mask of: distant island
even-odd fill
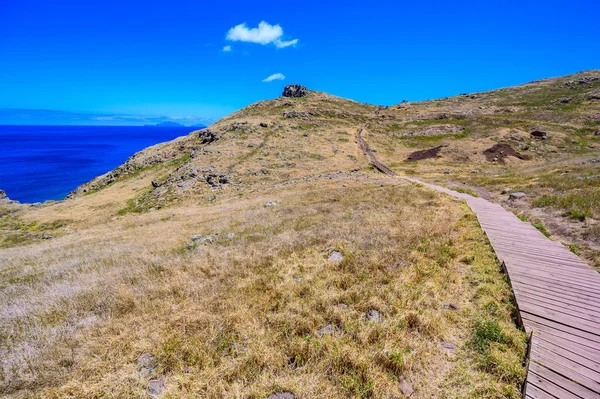
[[[149,124],[143,126],[145,126],[151,127],[149,126],[156,127],[184,127],[184,125],[180,124],[180,123],[168,121],[164,121],[153,125]]]
[[[165,121],[152,125],[148,124],[143,126],[152,127],[185,127],[187,126],[176,122],[169,121]],[[192,127],[205,128],[206,126],[207,125],[200,124],[194,124],[196,125],[191,125],[188,127]]]

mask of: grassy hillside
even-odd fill
[[[534,82],[516,87],[419,103],[400,104],[380,111],[381,121],[369,124],[371,146],[379,150],[378,158],[400,174],[418,175],[431,181],[444,182],[451,187],[477,192],[500,203],[569,246],[596,268],[600,268],[600,151],[600,71],[589,71],[574,75]],[[424,159],[406,162],[410,155],[420,150],[426,152]],[[524,192],[527,196],[517,200],[509,200],[510,192]],[[536,131],[545,133],[545,138],[538,138],[531,134]],[[438,149],[437,155],[426,150]]]
[[[416,175],[501,201],[593,261],[599,237],[596,179],[596,130],[600,128],[600,72],[588,72],[501,90],[383,108],[315,92],[300,98],[278,98],[253,104],[202,130],[140,152],[117,169],[75,190],[67,200],[35,206],[0,203],[0,393],[10,397],[264,397],[286,391],[297,397],[404,397],[414,390],[412,397],[517,397],[524,377],[525,335],[515,326],[510,292],[492,251],[468,207],[439,194],[381,175],[372,169],[353,139],[359,126],[368,125],[364,136],[381,160],[400,174]],[[501,189],[523,190],[528,196],[509,202]],[[531,137],[533,130],[547,133],[545,141]]]

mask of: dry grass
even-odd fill
[[[406,185],[339,182],[326,180],[232,198],[201,206],[190,203],[151,213],[119,217],[106,224],[82,227],[51,242],[2,250],[0,305],[2,310],[2,392],[37,397],[143,397],[150,377],[166,376],[165,397],[240,397],[261,398],[278,391],[293,391],[297,397],[401,397],[398,380],[405,377],[415,388],[417,397],[517,397],[523,374],[524,340],[511,319],[510,293],[490,249],[469,211],[462,205],[421,188]],[[192,234],[220,233],[217,242],[188,251],[185,246]],[[158,365],[149,378],[140,374],[136,361],[143,352],[154,355]],[[321,251],[331,245],[344,254],[342,263],[332,263]],[[365,314],[373,309],[382,313],[381,323],[366,320]],[[444,341],[458,345],[455,354],[439,346]],[[329,324],[334,334],[321,336],[318,331]],[[277,207],[263,207],[267,198],[280,202]],[[458,310],[445,309],[443,304],[457,304]],[[232,239],[225,238],[228,232],[236,233]]]
[[[110,183],[94,182],[73,199],[54,204],[0,210],[0,330],[1,392],[7,396],[57,398],[144,397],[151,377],[166,377],[164,397],[224,397],[263,398],[274,392],[291,391],[299,398],[360,397],[402,397],[398,381],[405,378],[415,389],[415,397],[474,398],[518,397],[523,377],[524,336],[513,324],[509,289],[486,240],[466,206],[417,186],[376,178],[354,140],[357,127],[369,123],[366,137],[379,159],[397,172],[453,184],[491,196],[567,243],[589,259],[598,258],[598,164],[580,164],[597,155],[600,103],[590,96],[600,88],[600,80],[575,85],[566,83],[599,76],[595,71],[495,91],[382,108],[317,93],[298,99],[279,98],[249,106],[209,127],[222,138],[209,145],[202,144],[197,133],[151,148],[135,156]],[[506,163],[488,161],[482,151],[502,142],[531,157],[530,161],[508,158]],[[405,164],[410,152],[444,144],[439,158]],[[528,192],[526,199],[512,203],[498,193],[507,186]],[[217,234],[214,244],[186,247],[192,234]],[[140,372],[137,360],[143,354],[150,354],[157,364],[148,376]],[[207,174],[227,175],[230,182],[215,188],[206,183]],[[342,263],[330,262],[322,251],[329,246],[345,254]],[[549,140],[531,140],[532,128],[549,132]],[[365,315],[373,309],[381,313],[381,322],[369,321]],[[442,342],[456,344],[455,352],[441,347]],[[266,200],[277,200],[279,206],[263,207]],[[52,234],[52,240],[40,240],[39,234]],[[333,334],[318,333],[327,325]]]

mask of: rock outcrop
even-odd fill
[[[532,137],[533,137],[537,139],[544,140],[548,139],[548,134],[545,132],[539,130],[535,130],[530,133]]]
[[[201,144],[209,144],[213,142],[218,140],[220,138],[218,134],[208,129],[204,129],[199,132],[199,137],[201,140]]]
[[[304,86],[296,84],[292,84],[285,87],[283,93],[283,97],[303,97],[307,95],[308,93],[308,89]]]

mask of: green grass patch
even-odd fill
[[[465,131],[458,133],[441,134],[437,135],[425,136],[401,136],[397,138],[403,142],[403,144],[409,147],[419,147],[425,145],[432,145],[440,142],[447,139],[454,140],[458,140],[466,138],[470,135],[467,129]]]
[[[570,193],[562,195],[546,195],[533,201],[533,206],[538,207],[550,207],[565,210],[564,216],[577,220],[583,221],[587,218],[595,216],[593,210],[598,210],[600,207],[600,194],[597,190],[591,191],[584,193]]]
[[[551,233],[548,232],[544,225],[540,222],[536,223],[532,223],[533,228],[534,227],[541,232],[544,236],[549,237],[551,236]]]
[[[579,256],[583,247],[575,244],[566,244],[566,245],[570,250],[572,253]]]
[[[478,353],[484,354],[488,351],[492,343],[498,343],[503,344],[508,343],[508,340],[499,324],[494,320],[486,320],[484,321],[479,321],[474,324],[472,336],[469,343]]]

